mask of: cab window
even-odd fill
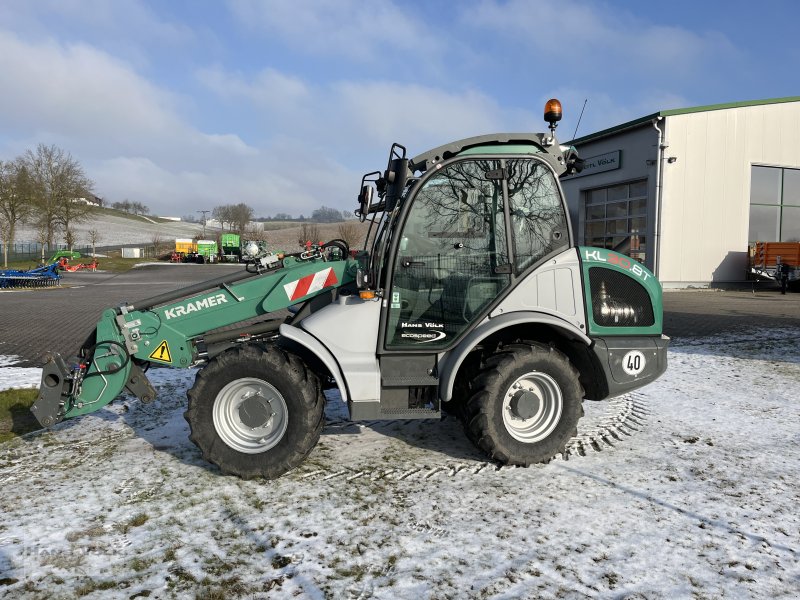
[[[389,293],[386,347],[392,349],[435,349],[447,347],[484,312],[487,307],[510,283],[511,266],[509,262],[504,206],[500,161],[471,159],[457,162],[443,168],[424,181],[412,199],[412,206],[399,237],[399,248]]]
[[[568,235],[567,218],[556,181],[552,171],[539,161],[524,159],[506,160],[506,173],[508,184],[509,204],[514,242],[514,252],[515,272],[520,273],[554,251],[568,247],[569,243]]]

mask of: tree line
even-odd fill
[[[230,230],[244,233],[248,225],[254,219],[254,212],[253,208],[244,203],[224,205],[215,207],[212,211],[212,216],[220,222],[223,232],[227,223]]]
[[[150,208],[140,202],[126,200],[119,202],[115,202],[111,204],[111,208],[122,211],[129,214],[138,215],[146,215],[150,213]]]
[[[354,218],[351,213],[323,206],[313,211],[311,217],[306,217],[302,214],[298,217],[294,217],[288,213],[280,212],[273,216],[261,217],[255,217],[253,208],[243,202],[238,204],[220,205],[209,211],[214,219],[219,222],[224,231],[226,224],[229,230],[244,232],[250,222],[293,221],[323,223],[339,223]],[[186,215],[182,219],[189,222],[199,222],[198,218],[193,215]]]
[[[307,221],[319,223],[337,223],[356,218],[352,211],[341,211],[323,205],[319,208],[314,210],[311,215],[307,217],[303,214],[295,216],[285,212],[279,212],[271,216],[257,217],[253,220],[260,222],[281,221],[296,221],[303,222]]]
[[[0,239],[3,243],[4,253],[4,265],[7,265],[8,247],[14,243],[18,226],[25,224],[34,225],[40,245],[51,247],[57,233],[62,233],[65,243],[71,248],[75,242],[74,225],[87,219],[92,207],[82,201],[91,195],[94,184],[85,174],[80,163],[67,152],[53,145],[39,144],[35,150],[28,150],[17,158],[7,161],[0,160]]]

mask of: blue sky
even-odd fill
[[[541,131],[543,102],[554,95],[563,102],[565,115],[558,132],[563,141],[571,139],[584,99],[589,99],[578,136],[664,109],[727,102],[800,95],[797,75],[800,56],[797,29],[800,5],[794,1],[663,2],[611,1],[463,0],[459,1],[321,0],[146,1],[142,0],[1,0],[0,5],[0,159],[10,159],[41,142],[61,146],[81,162],[100,195],[112,202],[127,199],[144,202],[157,214],[181,216],[222,204],[246,202],[261,216],[282,212],[308,215],[321,205],[352,210],[362,172],[383,169],[391,142],[402,142],[412,155],[459,138],[499,131]]]

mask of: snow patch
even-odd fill
[[[12,366],[22,361],[19,356],[11,355],[0,355],[0,391],[11,389],[18,389],[38,387],[41,377],[41,368],[26,368]]]
[[[1,593],[16,598],[86,594],[86,598],[206,596],[269,598],[405,598],[710,597],[795,598],[799,576],[800,424],[800,343],[786,330],[770,336],[704,338],[673,346],[666,375],[627,400],[587,403],[578,437],[605,432],[626,409],[637,418],[636,427],[601,448],[528,468],[499,467],[473,448],[455,420],[350,423],[338,394],[329,394],[323,437],[302,466],[276,481],[245,481],[220,475],[189,440],[183,410],[195,372],[154,369],[147,373],[159,391],[159,400],[146,406],[127,396],[96,413],[60,424],[51,430],[0,445],[0,553]]]

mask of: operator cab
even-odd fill
[[[374,235],[368,261],[358,282],[368,292],[384,299],[378,353],[443,351],[449,349],[489,313],[528,272],[571,245],[571,233],[567,210],[558,180],[560,174],[581,169],[574,149],[558,147],[553,133],[561,114],[559,102],[549,101],[544,112],[550,125],[550,134],[507,134],[470,138],[440,147],[408,160],[404,146],[393,144],[386,171],[363,176],[357,214],[362,220],[373,215],[368,240]]]

